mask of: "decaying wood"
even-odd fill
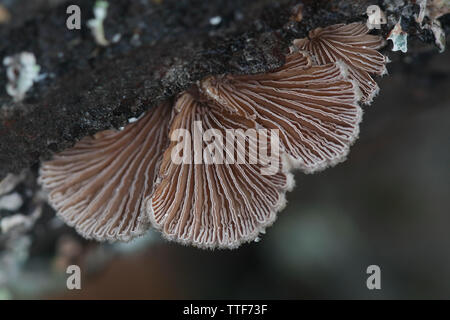
[[[82,30],[67,30],[66,25],[66,2],[51,8],[42,7],[14,11],[9,24],[2,25],[0,31],[0,58],[26,51],[34,53],[45,77],[33,86],[24,101],[16,104],[4,89],[7,82],[4,70],[0,73],[0,178],[9,172],[17,172],[43,159],[48,159],[52,153],[65,149],[84,136],[112,127],[124,126],[128,118],[135,116],[182,91],[206,76],[225,73],[246,74],[266,72],[282,65],[289,45],[293,39],[307,36],[308,31],[319,26],[367,20],[366,9],[375,1],[361,0],[304,0],[301,15],[291,9],[301,1],[235,0],[168,0],[141,2],[130,0],[118,0],[110,3],[105,24],[106,39],[117,41],[104,48],[96,44],[85,22],[92,18],[93,0],[69,1],[80,6],[82,14]],[[383,9],[389,3],[388,22],[380,31],[385,38],[393,25],[402,17],[402,27],[409,32],[413,52],[435,43],[431,31],[419,28],[413,17],[419,7],[408,0],[398,6],[398,1],[385,0],[379,3]],[[448,18],[443,20],[444,28],[449,28]]]

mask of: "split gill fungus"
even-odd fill
[[[180,94],[173,103],[167,102],[149,110],[138,121],[129,124],[122,130],[107,130],[82,139],[72,148],[55,155],[52,160],[43,162],[40,172],[40,182],[49,195],[49,202],[65,222],[74,227],[82,236],[102,241],[128,241],[155,226],[166,239],[201,248],[235,248],[244,242],[253,241],[275,221],[277,213],[286,206],[286,193],[294,187],[292,169],[299,169],[305,173],[312,173],[344,161],[351,146],[358,136],[362,113],[359,103],[369,104],[379,89],[371,75],[385,75],[387,58],[377,51],[385,43],[381,37],[369,34],[365,24],[353,23],[346,25],[335,25],[311,31],[308,39],[295,39],[283,66],[271,73],[252,75],[220,75],[207,78]],[[271,140],[277,132],[278,149],[269,144],[264,148],[250,138],[249,129],[265,133],[263,140]],[[210,132],[208,139],[196,140],[194,135],[173,138],[182,130],[192,133],[197,131]],[[279,159],[273,174],[261,174],[274,155]],[[230,143],[220,138],[226,136],[230,131],[235,133],[235,139]],[[184,161],[174,161],[174,155],[180,156]],[[228,157],[236,161],[222,161]]]

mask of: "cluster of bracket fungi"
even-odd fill
[[[335,25],[311,31],[308,38],[295,40],[283,66],[270,73],[254,75],[222,75],[207,78],[188,90],[179,94],[174,103],[166,102],[149,110],[137,121],[129,124],[122,130],[107,130],[82,139],[73,148],[54,155],[53,159],[42,164],[40,174],[40,182],[49,193],[49,201],[64,221],[86,238],[99,240],[126,241],[143,234],[152,226],[159,230],[167,239],[202,248],[235,248],[244,242],[252,241],[275,221],[277,214],[286,204],[285,193],[293,188],[292,169],[299,169],[306,173],[312,173],[343,161],[348,153],[349,148],[358,136],[362,113],[359,103],[369,104],[379,89],[371,75],[385,75],[387,58],[377,51],[385,42],[381,37],[369,34],[365,23]],[[281,161],[277,173],[263,176],[260,172],[261,164],[216,164],[174,163],[170,157],[178,142],[170,140],[171,134],[178,129],[194,130],[194,124],[200,122],[205,129],[214,128],[218,130],[259,128],[278,129]],[[226,145],[221,145],[223,152],[235,152]]]

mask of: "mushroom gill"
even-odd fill
[[[358,103],[360,97],[357,85],[347,78],[345,65],[339,62],[318,66],[311,66],[311,60],[305,53],[295,52],[288,55],[284,66],[272,73],[261,75],[232,76],[209,78],[202,82],[202,91],[224,108],[245,117],[253,119],[261,126],[268,129],[279,129],[282,148],[287,154],[291,164],[307,173],[311,173],[335,164],[345,159],[350,146],[357,137],[359,132],[359,126],[362,116],[362,111]]]
[[[173,140],[164,154],[159,173],[159,180],[156,184],[154,194],[148,199],[147,208],[152,223],[168,239],[202,248],[234,248],[245,242],[254,240],[265,228],[274,222],[276,215],[285,205],[285,192],[293,186],[293,177],[284,171],[280,159],[275,174],[267,175],[260,174],[267,159],[258,162],[254,158],[257,145],[246,134],[248,129],[256,128],[254,122],[239,115],[226,112],[210,102],[190,92],[185,92],[177,100],[175,106],[175,115],[171,125],[170,135]],[[209,150],[204,139],[196,141],[194,132],[199,129],[206,133],[208,129],[215,129],[215,136],[209,144],[214,144],[215,156],[222,157],[223,161],[208,161],[204,153],[199,155],[201,163],[194,163],[198,150]],[[180,151],[178,147],[181,142],[182,148],[182,158],[188,160],[177,164],[172,158]],[[219,137],[227,137],[227,131],[235,133],[236,137],[231,144]],[[173,136],[180,130],[190,133],[183,135],[182,139]],[[225,161],[228,154],[236,163]],[[199,142],[202,148],[190,148]],[[238,154],[240,150],[247,150],[246,155]],[[270,155],[273,150],[269,150],[265,155]],[[281,155],[274,153],[275,157]]]
[[[304,50],[310,53],[317,64],[321,65],[342,60],[349,68],[348,72],[350,78],[357,81],[363,94],[362,103],[370,104],[379,90],[378,84],[374,81],[370,74],[382,75],[386,73],[386,64],[389,59],[376,50],[384,46],[385,42],[382,37],[368,34],[369,30],[365,24],[359,23],[352,23],[350,24],[339,24],[313,30],[309,32],[309,39],[307,38],[294,40],[294,46],[300,50]]]
[[[309,39],[295,40],[283,66],[272,72],[255,75],[225,75],[208,77],[180,94],[173,105],[168,102],[148,111],[140,120],[125,127],[123,131],[108,130],[83,139],[72,148],[55,155],[53,160],[42,163],[39,181],[49,193],[49,202],[63,219],[85,237],[100,240],[129,240],[147,230],[151,223],[168,239],[202,248],[235,248],[244,242],[255,240],[276,218],[277,213],[285,206],[285,193],[293,187],[294,181],[289,169],[298,168],[307,173],[312,173],[344,160],[351,145],[358,136],[362,112],[359,101],[369,103],[379,89],[370,74],[384,74],[387,58],[375,50],[383,45],[384,39],[369,34],[366,26],[360,22],[347,25],[336,25],[311,31]]]
[[[143,199],[151,193],[160,158],[168,142],[167,135],[167,129],[170,118],[170,109],[165,103],[147,112],[143,117],[136,122],[128,125],[122,131],[108,130],[100,132],[92,137],[86,137],[81,140],[72,148],[55,155],[52,160],[43,163],[40,172],[40,182],[45,190],[49,191],[49,202],[67,224],[75,227],[78,232],[86,238],[92,238],[100,241],[109,240],[118,240],[127,241],[147,231],[149,224],[148,218],[143,207]]]

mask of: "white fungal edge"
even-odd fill
[[[246,236],[239,238],[239,240],[227,243],[219,243],[216,241],[213,243],[207,243],[207,244],[195,242],[191,240],[180,239],[176,236],[167,235],[167,234],[161,231],[164,225],[165,218],[162,223],[158,223],[154,218],[154,214],[152,206],[152,202],[153,194],[144,199],[144,207],[147,213],[147,216],[152,226],[161,233],[163,238],[169,241],[175,242],[187,246],[191,246],[199,248],[212,250],[217,249],[235,249],[245,243],[257,241],[259,234],[265,234],[266,228],[271,227],[276,220],[279,212],[283,210],[287,205],[286,192],[292,191],[295,186],[295,181],[294,176],[290,171],[290,166],[285,154],[281,154],[282,171],[286,176],[286,185],[278,190],[279,199],[270,210],[270,214],[267,220],[259,225],[255,230]],[[158,187],[155,182],[154,190]]]
[[[443,53],[445,51],[446,47],[446,35],[443,29],[439,20],[436,19],[432,21],[431,26],[431,31],[432,31],[435,38],[435,43],[436,45],[439,49],[439,53]]]
[[[265,229],[273,225],[276,220],[278,212],[282,211],[287,205],[286,193],[292,191],[296,185],[294,175],[290,172],[292,168],[285,152],[280,153],[282,167],[281,172],[286,175],[286,185],[278,190],[279,199],[278,200],[271,209],[268,219],[252,232],[246,236],[239,238],[239,240],[226,244],[217,242],[204,244],[189,240],[179,239],[176,235],[172,236],[161,231],[164,225],[165,219],[160,224],[155,220],[152,205],[153,194],[161,180],[160,175],[155,182],[153,188],[153,192],[143,200],[143,210],[145,210],[147,214],[147,218],[152,226],[159,231],[163,238],[169,241],[175,242],[187,246],[191,246],[203,249],[208,249],[212,250],[217,249],[237,249],[241,244],[252,242],[257,240],[260,234],[265,234]],[[211,95],[212,98],[219,98],[210,91],[206,92],[202,87],[203,81],[198,85],[199,89],[204,91],[204,93]],[[175,109],[176,112],[181,111]]]
[[[311,174],[322,171],[330,167],[336,166],[338,164],[344,162],[347,158],[350,148],[358,138],[360,130],[359,126],[362,121],[363,114],[363,110],[359,104],[363,96],[358,84],[355,80],[350,79],[348,75],[348,66],[342,61],[339,60],[334,63],[340,68],[342,74],[342,78],[351,82],[355,94],[355,98],[353,102],[356,108],[357,112],[355,120],[356,125],[354,130],[350,136],[348,143],[343,150],[343,151],[339,156],[332,159],[328,159],[319,163],[314,166],[309,166],[305,165],[303,160],[296,159],[287,153],[286,155],[289,166],[293,169],[298,169],[306,174]]]
[[[389,34],[387,40],[391,40],[393,44],[392,52],[393,51],[401,51],[405,54],[408,50],[408,33],[404,31],[403,30],[401,26],[401,17],[399,21],[397,24],[396,24]]]
[[[378,82],[375,90],[368,96],[366,101],[363,104],[366,106],[370,106],[373,102],[374,98],[379,95],[380,89]],[[380,74],[374,74],[370,76],[373,77],[378,76],[382,77],[389,74],[387,67],[387,63],[388,65],[391,61],[388,56],[384,56],[384,62],[385,62],[382,73]],[[375,83],[377,82],[374,79]]]
[[[127,234],[120,234],[118,233],[114,236],[109,235],[109,233],[105,233],[105,236],[100,236],[93,232],[87,233],[81,226],[77,225],[78,221],[73,222],[68,220],[58,208],[57,203],[50,196],[51,190],[48,188],[42,173],[43,167],[46,165],[42,163],[39,169],[39,176],[37,180],[38,183],[42,188],[46,195],[47,203],[55,210],[57,218],[59,218],[67,225],[74,228],[76,232],[88,240],[95,240],[99,242],[107,242],[112,243],[120,241],[123,242],[129,242],[133,240],[138,237],[143,236],[149,229],[151,225],[147,217],[145,209],[145,197],[142,201],[142,205],[141,210],[137,217],[136,229],[133,231],[131,231]],[[94,225],[96,226],[98,224],[98,220]]]

